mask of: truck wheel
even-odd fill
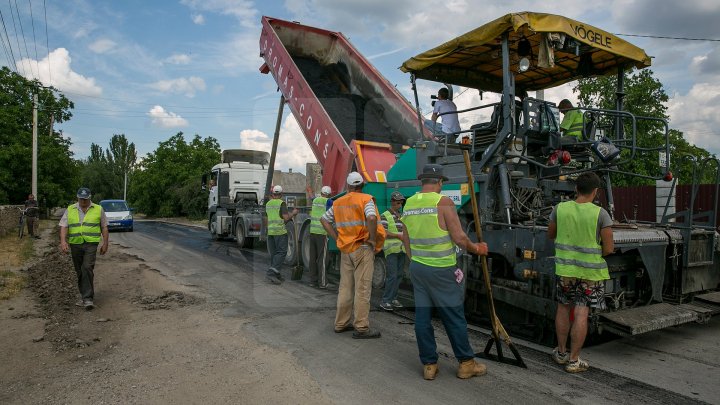
[[[211,239],[215,241],[219,240],[218,235],[216,229],[216,216],[214,213],[210,218],[210,220],[208,224],[208,228],[210,232],[211,236]]]
[[[302,228],[300,234],[299,243],[300,241],[301,257],[303,266],[306,270],[310,268],[310,229],[308,221]]]
[[[284,263],[285,265],[292,266],[296,264],[298,256],[298,243],[296,237],[294,223],[295,222],[291,221],[286,225],[288,240],[288,248],[286,257]]]
[[[236,241],[239,247],[244,248],[252,248],[253,246],[254,239],[246,236],[244,227],[239,220],[236,224]]]
[[[380,256],[375,256],[374,263],[374,268],[372,280],[372,285],[373,289],[383,288],[385,283],[386,277],[386,262],[384,257]]]

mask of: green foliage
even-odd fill
[[[82,163],[82,173],[81,177],[83,185],[90,188],[93,193],[93,200],[98,201],[105,199],[119,199],[123,197],[124,189],[125,173],[127,173],[129,183],[137,160],[137,155],[134,143],[129,142],[124,134],[116,134],[111,137],[108,149],[104,151],[99,145],[91,144],[90,153],[88,159]],[[127,199],[131,199],[130,194]]]
[[[38,93],[38,199],[42,205],[52,206],[63,205],[74,197],[78,181],[78,166],[73,159],[69,140],[62,137],[62,133],[51,131],[51,124],[65,122],[73,116],[70,110],[74,107],[73,103],[61,94],[56,94],[54,88],[43,88],[38,81],[30,81],[11,71],[6,66],[0,69],[0,168],[0,204],[15,204],[23,202],[31,191],[32,175],[32,124],[33,94]]]
[[[202,174],[206,172],[220,160],[220,147],[216,139],[210,137],[203,139],[197,134],[189,143],[185,141],[183,133],[179,132],[166,141],[160,143],[157,149],[142,161],[139,168],[135,173],[129,191],[133,196],[134,203],[138,210],[152,216],[187,216],[199,218],[204,216],[206,209],[206,193],[202,192],[200,181]]]
[[[623,109],[637,117],[650,117],[658,120],[649,120],[637,119],[636,136],[637,147],[652,148],[665,144],[665,126],[660,120],[668,120],[666,102],[670,100],[662,85],[650,69],[642,69],[626,74],[624,85],[625,96]],[[616,110],[616,96],[617,80],[616,76],[605,76],[580,80],[573,90],[579,93],[580,106],[594,108],[612,110]],[[701,159],[709,157],[710,153],[701,148],[688,144],[680,130],[669,130],[671,163],[670,170],[678,177],[681,184],[690,183],[692,174],[692,159],[688,159],[685,154]],[[621,158],[630,160],[619,169],[646,176],[660,177],[664,174],[659,166],[658,151],[637,152],[635,156],[631,158],[629,150],[623,150]],[[644,185],[652,185],[655,181],[631,176],[614,176],[613,184],[617,186]],[[600,123],[610,138],[615,139],[615,119],[603,119]],[[624,118],[623,123],[624,138],[631,139],[632,134],[632,121]],[[711,176],[708,170],[705,180]]]

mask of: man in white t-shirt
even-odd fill
[[[449,95],[449,90],[444,87],[439,89],[438,94],[438,98],[435,102],[433,113],[431,119],[433,123],[436,123],[438,117],[440,117],[442,121],[442,131],[447,134],[461,131],[457,113],[457,107],[454,102],[448,99]],[[449,114],[444,114],[449,112]]]

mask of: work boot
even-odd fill
[[[425,380],[434,380],[439,371],[437,364],[438,363],[434,363],[432,364],[428,364],[424,365],[423,375]]]
[[[474,376],[481,376],[487,373],[486,367],[484,364],[477,362],[474,358],[464,361],[460,362],[459,367],[457,373],[457,377],[462,379],[466,379],[470,378]]]

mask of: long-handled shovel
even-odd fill
[[[489,273],[487,264],[487,260],[485,256],[480,256],[482,271],[487,294],[488,304],[492,329],[492,335],[487,344],[483,353],[476,353],[476,356],[525,368],[527,367],[496,314]],[[478,242],[482,242],[482,230],[474,186],[474,178],[472,174],[470,160],[468,151],[464,149],[463,153],[466,171],[467,174],[475,227]],[[515,358],[506,358],[503,354],[501,340],[509,347]],[[494,343],[496,347],[497,355],[489,354]]]

